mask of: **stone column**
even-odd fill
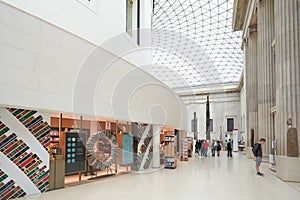
[[[153,168],[160,168],[160,126],[153,125]]]
[[[263,0],[258,3],[257,25],[258,29],[258,77],[258,127],[258,131],[259,137],[264,137],[267,141],[263,147],[265,155],[268,155],[271,151],[271,139],[272,141],[271,132],[271,115],[270,111],[272,100],[272,94],[271,81],[272,79],[271,68],[273,64],[272,47],[272,42],[274,38],[274,0]]]
[[[276,98],[277,108],[276,112],[277,136],[276,138],[278,142],[277,149],[277,153],[281,155],[286,155],[286,135],[288,128],[292,127],[297,128],[299,134],[300,126],[300,84],[299,80],[300,76],[300,29],[299,23],[300,19],[300,0],[274,0],[275,20],[275,37],[276,41],[275,46],[276,79]],[[286,122],[290,117],[292,120],[292,126],[288,126]],[[300,144],[299,140],[297,144]]]
[[[244,41],[243,45],[244,55],[244,67],[245,65],[244,74],[245,91],[246,95],[246,131],[247,137],[246,146],[249,147],[251,146],[251,142],[250,125],[250,118],[249,114],[250,106],[249,98],[248,98],[250,94],[249,95],[250,87],[250,71],[249,51],[249,47],[248,42],[249,42],[248,38]]]
[[[251,146],[251,131],[253,128],[254,132],[255,139],[256,141],[258,137],[257,135],[258,131],[257,124],[257,111],[258,113],[257,92],[258,87],[257,80],[257,67],[258,69],[257,60],[257,32],[256,27],[252,27],[248,29],[249,33],[248,39],[247,40],[247,44],[245,48],[246,66],[245,72],[246,74],[246,93],[247,115],[247,137],[248,139],[247,146]]]

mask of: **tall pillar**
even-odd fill
[[[257,71],[258,67],[257,60],[257,31],[256,27],[252,27],[248,29],[249,33],[247,41],[246,50],[245,48],[246,66],[245,72],[246,74],[246,93],[247,115],[247,136],[248,140],[247,142],[247,146],[251,146],[251,132],[254,132],[255,139],[256,141],[258,137],[257,135],[258,131],[257,118],[258,111],[257,92],[258,87],[257,78]]]
[[[297,128],[299,135],[300,129],[300,81],[299,83],[300,75],[300,29],[299,23],[300,19],[300,0],[275,0],[274,4],[275,16],[275,39],[276,37],[275,50],[276,76],[276,100],[277,106],[276,115],[277,133],[276,138],[278,142],[277,147],[277,153],[281,155],[286,155],[286,137],[287,129],[291,127]],[[290,117],[292,120],[292,126],[288,126],[286,122]],[[298,144],[300,144],[300,137],[298,137]]]
[[[90,123],[90,135],[91,135],[98,132],[98,121],[91,120]]]
[[[152,159],[153,163],[153,168],[160,168],[160,126],[153,125],[153,161]]]
[[[251,139],[250,129],[251,131],[250,124],[250,118],[249,114],[250,106],[249,98],[250,84],[250,66],[249,61],[250,63],[249,56],[249,49],[248,40],[245,40],[243,44],[244,56],[244,64],[245,68],[244,73],[245,91],[246,95],[246,131],[247,137],[246,146],[249,147],[251,146]]]
[[[266,156],[271,152],[272,133],[271,135],[271,112],[270,112],[272,100],[272,93],[271,82],[272,78],[271,69],[273,64],[272,43],[274,36],[274,0],[261,0],[258,4],[257,20],[258,36],[258,72],[257,76],[258,88],[258,131],[259,137],[264,137],[267,141],[263,148]]]

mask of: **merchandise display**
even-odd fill
[[[192,157],[193,151],[193,138],[191,137],[187,137],[188,141],[188,157]]]
[[[116,137],[111,132],[105,131],[100,131],[90,136],[87,142],[87,157],[89,165],[97,169],[105,169],[111,166],[116,160],[118,153],[118,145],[116,139]]]
[[[50,133],[50,146],[49,146],[51,154],[54,155],[59,155],[61,154],[61,150],[59,150],[59,133],[58,129],[56,130],[51,128]]]
[[[183,161],[188,161],[188,140],[187,138],[183,138],[182,140],[181,138],[180,144],[181,148],[180,149],[180,160]]]
[[[171,168],[175,169],[177,167],[177,163],[176,146],[176,138],[173,133],[168,133],[165,137],[165,168]]]

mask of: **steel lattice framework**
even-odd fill
[[[232,32],[232,22],[233,0],[154,0],[154,9],[152,39],[153,47],[153,65],[150,72],[157,78],[165,83],[172,88],[183,87],[200,86],[214,84],[234,83],[239,81],[241,74],[243,62],[243,54],[241,48],[241,32]]]

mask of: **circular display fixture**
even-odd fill
[[[90,165],[97,169],[105,169],[112,165],[116,160],[116,158],[118,154],[118,147],[117,142],[115,137],[111,132],[105,131],[100,131],[89,137],[88,141],[87,142],[87,158]]]

